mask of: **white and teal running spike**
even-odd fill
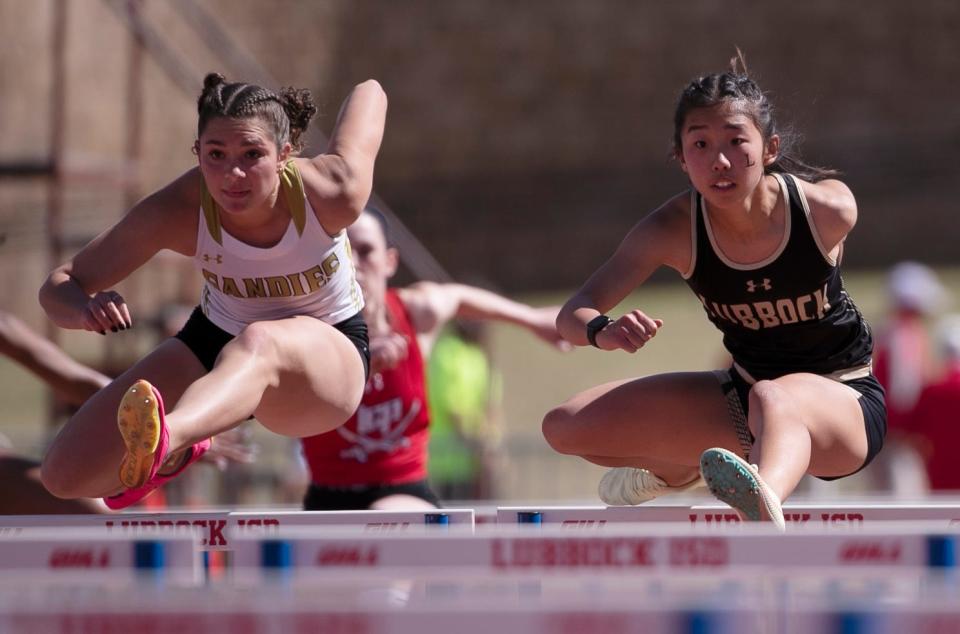
[[[700,467],[702,476],[712,494],[738,511],[745,520],[752,521],[761,521],[769,519],[781,530],[786,529],[780,501],[777,496],[763,481],[756,468],[734,453],[722,448],[711,448],[702,453],[700,460]]]

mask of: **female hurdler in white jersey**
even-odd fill
[[[86,402],[55,439],[42,464],[42,480],[52,494],[65,498],[103,496],[110,507],[119,509],[140,499],[207,451],[211,437],[252,416],[277,433],[298,437],[330,431],[348,419],[361,399],[369,357],[362,305],[344,229],[358,217],[371,192],[374,163],[383,134],[387,98],[375,80],[357,85],[345,102],[325,153],[311,158],[294,158],[300,138],[316,109],[307,90],[285,89],[278,94],[253,84],[227,83],[221,75],[209,74],[198,102],[198,137],[194,149],[200,164],[134,206],[119,222],[92,241],[71,260],[52,271],[39,296],[50,318],[61,327],[105,333],[133,327],[129,307],[112,287],[164,248],[193,258],[205,280],[200,304],[180,334],[166,341]]]
[[[682,93],[675,113],[675,155],[694,188],[674,197],[633,227],[614,254],[565,305],[558,318],[558,329],[572,343],[635,353],[664,325],[638,309],[614,319],[604,315],[663,264],[679,272],[699,298],[709,319],[722,331],[734,365],[729,370],[664,374],[603,385],[581,393],[547,414],[542,424],[545,437],[555,449],[612,468],[600,482],[600,496],[608,504],[634,504],[703,483],[748,520],[770,520],[783,528],[782,503],[806,473],[826,479],[846,476],[864,467],[881,448],[886,425],[883,391],[869,369],[872,340],[869,328],[843,287],[838,268],[845,238],[857,219],[856,203],[849,189],[829,171],[812,167],[790,157],[787,141],[778,133],[769,101],[735,59],[729,72],[708,75],[691,82]]]

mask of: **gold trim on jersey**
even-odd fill
[[[302,236],[306,222],[306,213],[305,192],[301,176],[293,159],[287,161],[279,174],[282,194],[299,236]],[[212,239],[222,246],[222,227],[220,219],[220,207],[212,197],[201,174],[201,205],[208,231]]]
[[[816,246],[824,259],[829,265],[834,267],[838,265],[838,259],[831,256],[829,251],[825,249],[825,247],[822,241],[805,194],[798,178],[788,173],[785,177],[789,177],[797,190],[799,199]],[[776,174],[777,179],[783,181],[784,177]]]
[[[345,242],[345,250],[350,270],[351,279],[350,283],[351,289],[351,299],[358,313],[363,309],[363,297],[356,279],[356,267],[353,259],[352,246],[348,238]]]
[[[280,174],[283,194],[298,234],[302,236],[306,222],[305,191],[301,176],[292,158],[286,162]]]
[[[696,270],[697,258],[697,228],[698,224],[697,219],[697,199],[698,193],[696,189],[691,189],[690,202],[690,217],[691,227],[690,231],[691,245],[691,257],[689,266],[685,272],[680,275],[685,280],[689,280]]]
[[[776,249],[770,254],[759,261],[746,263],[738,262],[731,259],[723,252],[716,237],[706,206],[706,200],[701,194],[698,198],[699,206],[699,212],[703,217],[705,230],[710,244],[717,258],[726,266],[737,271],[748,271],[757,270],[769,265],[777,260],[786,249],[790,241],[792,230],[792,207],[790,195],[785,183],[781,178],[776,178],[780,195],[784,203],[784,210],[785,214],[783,235]]]
[[[212,197],[201,174],[201,204],[206,223],[207,229],[213,240],[222,246],[222,231],[219,216],[219,207]]]
[[[872,360],[867,363],[859,366],[839,370],[832,373],[819,375],[838,382],[843,383],[853,380],[870,376],[872,373]],[[744,380],[751,385],[755,384],[757,381],[751,374],[736,362],[734,360],[733,367]]]
[[[248,278],[236,278],[229,276],[221,276],[206,269],[200,269],[206,281],[205,290],[212,287],[225,295],[246,299],[304,296],[317,292],[329,283],[342,266],[337,253],[330,253],[321,263],[303,271],[276,276]]]

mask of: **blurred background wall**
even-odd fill
[[[738,45],[781,113],[805,134],[804,153],[810,160],[842,169],[858,197],[865,226],[852,235],[851,265],[878,266],[906,256],[951,262],[960,225],[951,221],[956,166],[951,157],[960,145],[958,97],[960,5],[950,0],[765,2],[501,1],[365,0],[260,2],[244,0],[144,0],[134,3],[168,48],[187,60],[194,91],[184,92],[148,51],[142,64],[141,163],[130,167],[146,192],[191,164],[195,99],[205,71],[236,68],[226,51],[186,9],[195,4],[282,84],[310,87],[322,108],[321,129],[330,130],[342,98],[355,83],[370,76],[381,80],[391,99],[387,135],[378,165],[377,190],[454,275],[480,271],[505,290],[561,289],[575,284],[610,251],[621,232],[685,183],[669,157],[672,105],[682,86],[695,75],[722,69]],[[122,19],[127,2],[72,0],[66,5],[65,153],[77,169],[119,164],[125,149],[131,36]],[[38,158],[50,148],[51,24],[56,1],[0,2],[0,122],[0,161]],[[40,238],[41,201],[17,199],[1,211],[11,234]],[[90,231],[118,215],[121,205],[87,199],[71,202],[68,223]],[[516,257],[516,253],[563,253],[563,260]],[[2,184],[5,203],[15,185],[7,178]],[[72,195],[90,194],[81,182]]]
[[[256,70],[277,84],[310,88],[320,106],[319,131],[330,132],[340,103],[353,85],[371,76],[381,81],[391,99],[386,135],[376,173],[376,191],[453,277],[483,277],[504,292],[561,296],[579,284],[613,249],[628,227],[687,183],[669,156],[674,101],[687,80],[724,67],[739,45],[752,72],[771,95],[782,119],[804,133],[803,154],[809,161],[841,169],[858,198],[862,220],[850,239],[846,269],[879,269],[907,257],[942,266],[955,264],[960,225],[955,220],[956,153],[960,147],[960,50],[960,5],[952,0],[807,2],[571,0],[403,0],[131,0],[0,0],[0,306],[46,329],[35,295],[51,265],[47,212],[61,205],[61,255],[68,255],[115,220],[127,205],[192,165],[196,98],[206,71],[219,70],[230,79],[257,79],[242,73]],[[159,259],[123,286],[144,320],[157,315],[171,301],[193,302],[199,279],[174,258]],[[154,342],[127,332],[126,356],[83,333],[55,333],[71,353],[121,368]],[[31,390],[3,394],[0,416],[21,411],[36,395]],[[47,168],[62,176],[62,190],[52,191]],[[62,82],[57,82],[57,61],[62,59]],[[699,345],[704,359],[715,350]]]

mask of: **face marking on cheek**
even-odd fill
[[[753,166],[757,163],[748,155],[746,155],[746,161],[747,159],[746,166],[749,167]]]

